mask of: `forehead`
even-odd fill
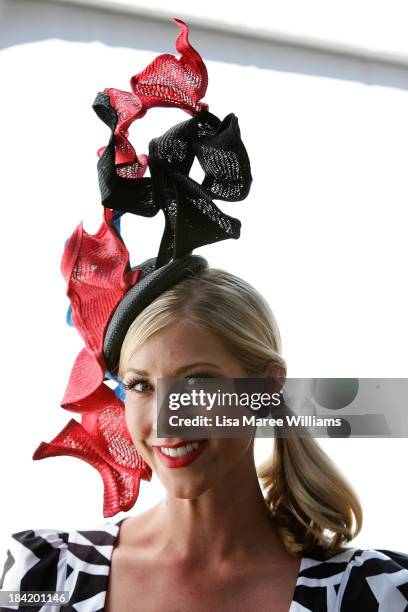
[[[182,362],[190,361],[208,360],[209,356],[215,359],[228,359],[230,356],[220,341],[209,331],[190,321],[177,321],[156,332],[141,346],[135,352],[125,367],[136,367],[144,369],[164,363],[175,368]]]

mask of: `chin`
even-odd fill
[[[191,500],[196,499],[211,488],[212,483],[207,480],[204,482],[198,482],[185,478],[176,479],[180,482],[169,482],[169,479],[162,479],[159,477],[168,494],[177,499],[187,499]]]

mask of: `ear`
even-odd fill
[[[286,376],[286,368],[282,366],[275,363],[271,363],[267,368],[264,374],[265,377],[275,379],[276,383],[276,389],[273,390],[276,392],[280,392],[285,384]]]

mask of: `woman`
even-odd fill
[[[360,530],[362,517],[360,505],[349,486],[312,438],[276,438],[273,458],[260,471],[266,494],[266,503],[258,481],[253,452],[254,439],[214,439],[189,441],[171,438],[158,439],[156,429],[156,391],[158,378],[196,378],[233,378],[271,376],[286,370],[280,351],[280,337],[274,317],[261,295],[246,282],[222,270],[208,269],[202,273],[181,282],[154,301],[133,321],[122,346],[118,373],[126,389],[125,409],[127,426],[138,451],[160,479],[167,492],[165,500],[148,512],[124,521],[112,558],[106,609],[160,610],[165,607],[176,610],[265,610],[287,611],[292,603],[302,557],[305,565],[309,555],[318,554],[318,558],[336,555],[343,566],[342,546]],[[179,467],[168,461],[168,448],[178,448],[190,462]],[[306,604],[300,579],[298,590],[299,603]],[[310,587],[309,604],[313,606],[315,595]],[[354,559],[359,555],[350,549],[345,555]],[[320,591],[326,590],[329,583],[321,582]],[[335,581],[339,586],[343,576],[338,574]]]

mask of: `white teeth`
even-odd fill
[[[160,447],[161,452],[166,455],[172,457],[180,457],[195,450],[199,447],[199,442],[193,442],[185,445],[174,448],[168,447]]]

